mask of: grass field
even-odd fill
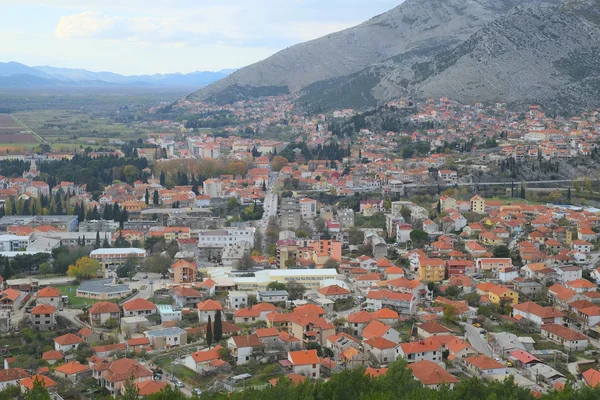
[[[70,306],[74,306],[76,307],[88,305],[92,305],[101,300],[96,300],[76,297],[76,290],[79,285],[67,285],[63,286],[56,286],[61,292],[64,296],[68,296]],[[116,299],[113,300],[102,300],[105,301],[114,302],[116,303],[120,300]]]

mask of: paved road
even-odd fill
[[[479,332],[481,328],[478,328],[474,326],[469,324],[465,324],[466,331],[465,336],[466,334],[467,339],[476,350],[481,353],[489,357],[493,357],[493,353],[491,348],[488,344],[483,338]]]

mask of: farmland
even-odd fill
[[[36,146],[39,142],[35,135],[10,115],[6,114],[0,114],[0,146],[4,149],[14,149]]]

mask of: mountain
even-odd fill
[[[577,109],[597,106],[600,95],[600,72],[597,67],[600,58],[598,38],[600,34],[600,0],[573,0],[563,4],[527,5],[513,8],[506,14],[489,23],[458,46],[424,60],[408,60],[404,54],[401,61],[393,58],[371,66],[353,75],[334,80],[319,82],[305,89],[299,101],[314,110],[333,108],[341,105],[367,107],[401,96],[424,98],[446,96],[467,103],[478,102],[506,102],[516,105],[538,103],[549,107],[565,109]]]
[[[191,99],[224,103],[247,97],[288,93],[300,94],[298,102],[313,111],[343,107],[369,107],[400,96],[421,98],[447,96],[465,102],[484,101],[499,101],[517,104],[538,103],[563,107],[583,107],[597,105],[600,98],[599,48],[600,0],[408,0],[397,7],[358,26],[286,49],[265,60],[237,71],[231,75],[190,95]]]
[[[44,78],[50,78],[52,77],[44,72],[17,62],[0,63],[0,77],[8,77],[14,75],[27,75],[39,77]]]
[[[229,75],[233,70],[224,70],[216,72],[200,71],[186,74],[176,73],[170,74],[136,75],[127,76],[109,72],[93,72],[83,69],[60,68],[49,66],[39,66],[31,67],[15,62],[0,63],[0,86],[7,87],[63,86],[134,86],[138,87],[149,86],[188,86],[203,87]]]

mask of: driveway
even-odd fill
[[[465,324],[465,328],[466,330],[465,335],[470,344],[479,352],[489,357],[493,357],[493,353],[491,348],[488,343],[484,340],[479,331],[481,329],[469,324]]]

